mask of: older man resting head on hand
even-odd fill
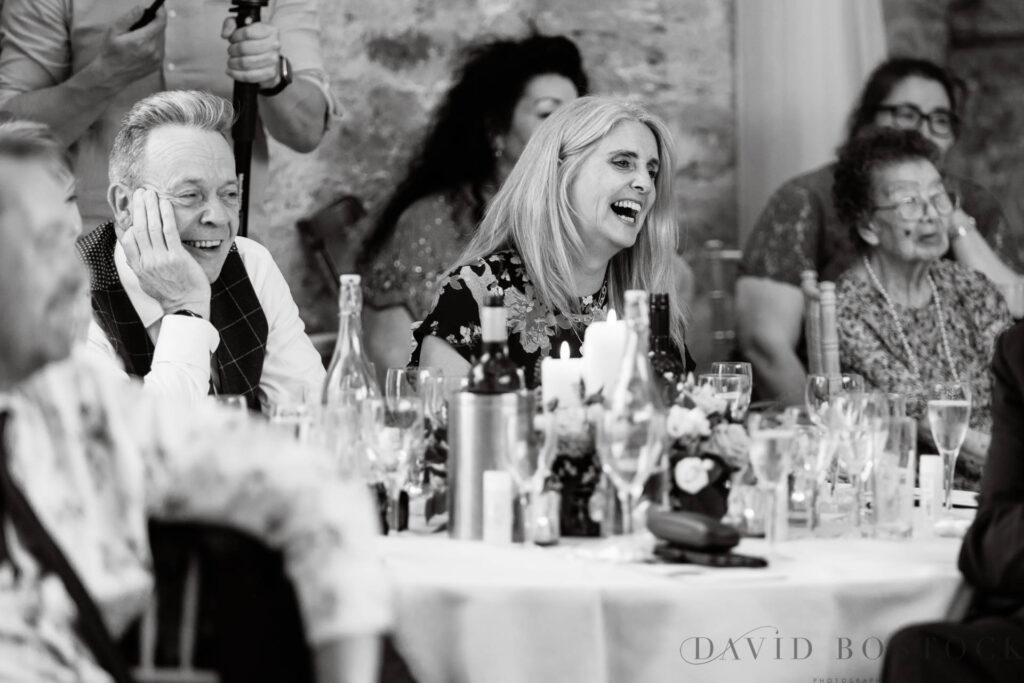
[[[96,323],[89,332],[89,345],[103,354],[120,358],[129,374],[144,378],[147,388],[189,402],[209,392],[244,395],[250,408],[319,393],[325,374],[321,359],[307,336],[285,280],[267,250],[253,241],[237,236],[240,190],[228,137],[233,116],[232,106],[226,100],[200,91],[170,91],[152,95],[137,103],[124,118],[110,155],[108,199],[114,218],[79,242],[79,250],[90,271],[93,310]]]
[[[237,413],[196,409],[146,393],[94,366],[95,356],[72,355],[75,318],[85,300],[85,273],[73,250],[82,224],[74,198],[74,180],[63,147],[41,123],[0,123],[0,321],[0,453],[0,681],[131,681],[113,641],[142,611],[153,588],[146,518],[225,524],[255,537],[283,555],[285,573],[295,587],[303,632],[314,650],[317,678],[323,681],[375,681],[379,635],[390,619],[386,585],[372,553],[375,517],[364,486],[340,483],[324,459]],[[242,623],[220,625],[251,648],[229,665],[262,667],[242,680],[309,680],[310,663],[290,663],[283,674],[278,653],[251,634],[260,627],[249,612]],[[144,209],[162,210],[163,250],[180,249],[170,220],[176,209],[137,194],[136,217]],[[178,163],[184,173],[196,176],[202,212],[221,199],[208,196],[200,150],[193,148],[195,164]],[[132,260],[156,250],[136,224],[124,232],[134,241]],[[198,286],[204,265],[215,279],[216,258],[187,267],[179,265]],[[258,613],[272,603],[267,591],[243,598]],[[205,314],[203,296],[182,295],[179,303]],[[187,203],[189,194],[174,186],[172,197]],[[251,567],[238,566],[237,579],[247,577]],[[242,619],[227,608],[223,618]],[[165,254],[158,262],[175,262]]]

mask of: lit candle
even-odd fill
[[[560,348],[559,357],[549,357],[542,360],[541,368],[542,388],[542,400],[545,408],[557,399],[557,407],[561,409],[581,406],[580,385],[582,377],[583,358],[570,358],[571,351],[568,343],[563,342]]]
[[[607,399],[614,388],[619,373],[626,347],[628,331],[625,321],[619,321],[613,308],[605,321],[592,322],[586,330],[582,349],[584,364],[583,374],[587,397],[599,392]]]

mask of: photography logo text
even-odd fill
[[[777,627],[767,625],[754,628],[737,636],[717,639],[700,635],[690,636],[682,641],[679,648],[680,657],[687,663],[693,665],[705,665],[713,662],[760,661],[795,661],[806,660],[816,654],[839,661],[861,658],[873,661],[880,660],[884,652],[884,642],[876,637],[868,637],[862,640],[839,636],[825,642],[813,640],[803,636],[783,636]],[[819,649],[823,647],[827,649],[823,654]]]

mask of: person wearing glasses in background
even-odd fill
[[[762,398],[780,398],[791,401],[802,401],[806,372],[801,358],[803,347],[803,296],[799,286],[801,271],[813,269],[821,280],[833,281],[860,258],[850,230],[840,220],[833,199],[834,163],[787,181],[770,199],[747,240],[737,282],[738,335],[743,353],[753,362]],[[939,150],[935,168],[941,171],[941,159],[954,143],[960,127],[956,86],[952,77],[938,65],[920,59],[892,58],[881,64],[870,76],[852,114],[848,141],[878,127],[916,130]],[[989,192],[969,180],[942,172],[943,187],[959,197],[959,205],[947,216],[948,244],[942,255],[983,273],[996,285],[1011,284],[1024,269],[1024,239],[1010,230],[998,202]]]
[[[837,281],[837,307],[841,364],[845,371],[862,375],[868,388],[906,395],[908,416],[924,420],[929,386],[933,382],[962,381],[970,385],[972,396],[970,427],[958,460],[958,488],[977,489],[992,427],[990,362],[997,336],[1012,323],[1009,310],[993,283],[981,273],[953,260],[945,259],[957,215],[957,197],[949,192],[937,167],[939,150],[916,131],[877,129],[851,139],[840,151],[834,170],[834,206],[856,250],[854,263]],[[925,438],[932,431],[922,423],[917,432]]]

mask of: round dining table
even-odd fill
[[[564,540],[558,546],[498,545],[405,533],[380,538],[379,549],[395,590],[396,643],[420,683],[573,683],[613,683],[733,681],[783,681],[790,683],[878,681],[885,644],[894,631],[907,624],[944,618],[963,585],[955,564],[961,541],[953,538],[917,538],[898,541],[855,538],[790,540],[776,545],[776,555],[767,568],[715,568],[690,564],[624,563],[605,560],[608,540]],[[763,540],[745,538],[734,551],[763,557],[768,549]]]

